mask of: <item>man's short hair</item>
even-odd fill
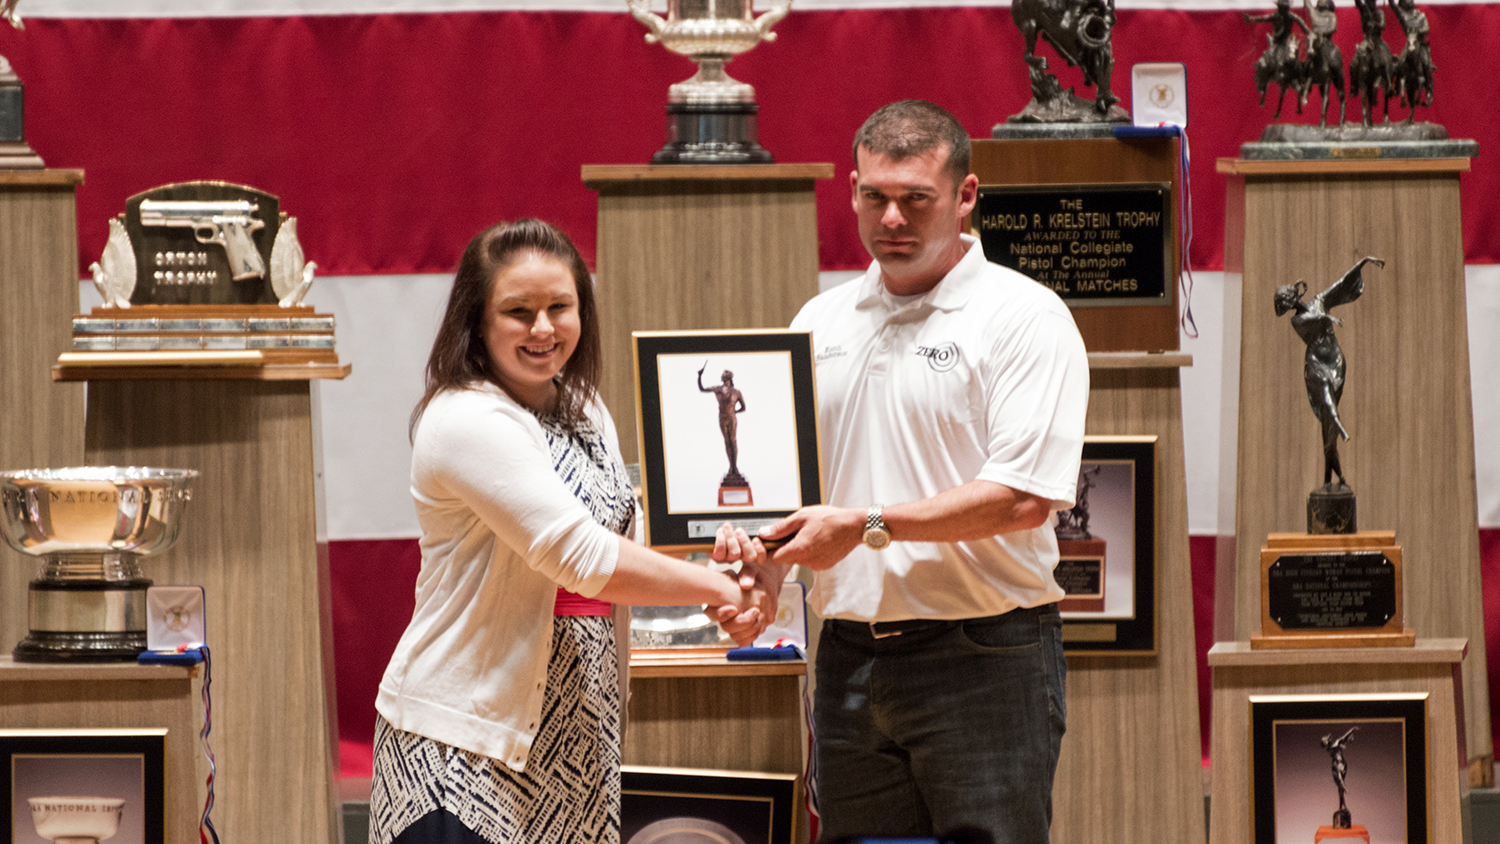
[[[948,149],[947,168],[957,189],[970,172],[971,147],[968,135],[953,115],[942,107],[925,100],[903,100],[886,105],[870,116],[856,133],[853,146],[855,166],[858,170],[858,151],[862,146],[871,152],[899,161],[943,147]]]

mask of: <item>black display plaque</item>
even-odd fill
[[[1398,585],[1396,566],[1382,553],[1377,551],[1327,553],[1284,553],[1266,571],[1269,616],[1284,630],[1338,630],[1383,627],[1396,615],[1398,604],[1396,592]]]
[[[1073,558],[1063,557],[1054,570],[1054,576],[1060,586],[1069,597],[1097,597],[1103,594],[1103,570],[1104,560],[1100,558]]]
[[[1097,185],[981,185],[973,218],[987,259],[1019,271],[1054,289],[1069,305],[1133,306],[1170,304],[1173,290],[1171,184],[1150,182]]]

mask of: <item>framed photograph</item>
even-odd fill
[[[1255,844],[1301,844],[1322,840],[1399,844],[1427,844],[1428,821],[1427,693],[1250,696],[1252,812]]]
[[[1147,655],[1156,653],[1155,573],[1156,537],[1156,436],[1085,438],[1075,507],[1056,514],[1055,526],[1061,558],[1054,574],[1067,595],[1061,603],[1064,649],[1071,654]]]
[[[663,550],[690,551],[711,549],[716,529],[726,521],[744,528],[750,534],[802,507],[823,502],[821,470],[818,454],[817,411],[810,331],[761,330],[734,332],[637,332],[633,334],[642,494],[647,545]]]
[[[111,729],[35,729],[31,730],[0,730],[0,786],[6,798],[0,802],[0,824],[14,844],[48,844],[55,839],[108,838],[110,844],[164,844],[165,814],[165,730]]]
[[[801,784],[797,775],[624,765],[622,769],[621,844],[663,844],[667,842],[699,841],[720,844],[791,844],[795,840]]]

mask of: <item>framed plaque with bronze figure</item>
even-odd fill
[[[1303,280],[1276,289],[1273,306],[1278,317],[1290,313],[1292,328],[1305,345],[1304,378],[1309,404],[1320,425],[1323,460],[1323,483],[1307,496],[1307,533],[1271,533],[1261,553],[1261,634],[1251,636],[1251,648],[1289,648],[1414,646],[1416,633],[1403,625],[1402,552],[1392,530],[1358,531],[1355,493],[1347,483],[1339,456],[1338,441],[1350,437],[1338,410],[1345,383],[1346,361],[1333,329],[1341,322],[1331,314],[1333,308],[1356,301],[1364,291],[1363,269],[1369,265],[1384,268],[1384,260],[1365,256],[1327,289],[1304,301],[1307,285]]]
[[[634,332],[634,341],[641,482],[647,545],[660,549],[699,551],[711,549],[717,527],[727,521],[751,533],[802,507],[823,502],[811,341],[807,331],[764,330],[742,331]]]
[[[1156,576],[1156,436],[1088,436],[1084,442],[1074,507],[1058,512],[1054,528],[1061,557],[1053,575],[1066,594],[1059,606],[1063,621],[1063,645],[1068,654],[1144,655],[1157,651]]]

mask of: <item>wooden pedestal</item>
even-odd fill
[[[1249,698],[1253,695],[1314,695],[1428,693],[1426,715],[1428,842],[1468,842],[1467,827],[1462,818],[1468,791],[1463,729],[1458,711],[1464,702],[1455,692],[1460,687],[1466,642],[1460,639],[1418,639],[1414,648],[1283,650],[1252,650],[1245,641],[1217,643],[1207,655],[1212,674],[1212,767],[1210,844],[1252,844]]]
[[[691,658],[637,655],[631,661],[631,695],[622,753],[623,764],[802,774],[805,739],[801,684],[808,670],[805,661],[727,662],[722,656]],[[805,827],[798,841],[806,842]]]
[[[1384,269],[1367,267],[1364,295],[1338,312],[1344,324],[1335,330],[1349,365],[1339,413],[1352,438],[1340,444],[1342,466],[1359,497],[1360,522],[1396,531],[1403,543],[1406,624],[1425,637],[1466,637],[1476,666],[1485,662],[1460,201],[1460,174],[1469,170],[1469,160],[1255,161],[1220,159],[1219,171],[1227,175],[1225,360],[1238,361],[1238,407],[1226,408],[1225,425],[1237,424],[1237,466],[1221,466],[1221,478],[1236,478],[1234,532],[1241,539],[1217,583],[1233,593],[1234,640],[1245,640],[1260,627],[1259,536],[1303,529],[1306,494],[1323,480],[1319,426],[1308,407],[1302,375],[1305,346],[1272,308],[1274,288],[1304,278],[1312,291],[1322,290],[1366,254],[1386,260]],[[1464,711],[1469,753],[1484,768],[1493,757],[1489,693],[1485,671],[1466,671]]]
[[[600,390],[617,426],[625,462],[637,462],[636,409],[630,332],[642,330],[785,328],[804,303],[818,292],[817,224],[813,180],[833,176],[832,164],[770,164],[766,165],[584,165],[581,172],[585,186],[599,192],[596,270],[603,345],[603,367]]]
[[[1187,516],[1179,367],[1192,363],[1186,354],[1089,354],[1091,387],[1087,424],[1088,435],[1157,435],[1156,611],[1158,622],[1158,653],[1154,656],[1069,656],[1067,682],[1068,723],[1054,789],[1053,841],[1086,844],[1153,844],[1202,841],[1204,827],[1199,720]]]
[[[318,431],[313,422],[311,381],[232,378],[235,368],[177,366],[142,369],[102,369],[73,374],[88,378],[86,460],[99,465],[141,465],[199,470],[177,542],[169,551],[143,561],[143,574],[160,584],[198,584],[206,588],[208,639],[214,658],[214,744],[218,761],[216,826],[224,841],[341,842],[341,815],[337,789],[331,630],[326,547],[318,540]],[[321,377],[342,377],[348,367],[323,367]],[[255,378],[287,377],[272,366]]]
[[[79,308],[77,227],[74,194],[84,175],[80,170],[0,170],[0,304],[0,396],[6,402],[0,416],[0,471],[78,465],[83,459],[84,390],[81,384],[55,385],[49,375],[54,360],[69,348],[71,317]],[[0,543],[0,653],[6,653],[27,631],[27,583],[37,575],[38,563]]]
[[[201,669],[175,666],[103,665],[53,665],[13,663],[8,655],[0,658],[0,729],[166,729],[166,844],[191,844],[198,841],[202,779],[197,774],[196,761],[201,755],[198,734],[203,722],[197,695],[201,680],[194,680]],[[219,738],[217,726],[209,738],[217,749]],[[11,829],[4,829],[5,840],[10,840]],[[222,816],[216,812],[211,818],[216,821]]]
[[[982,185],[1097,185],[1156,182],[1172,184],[1172,220],[1177,220],[1180,205],[1177,172],[1178,151],[1176,138],[1031,140],[973,140],[971,169]],[[1071,310],[1089,352],[1150,351],[1179,350],[1178,318],[1179,305],[1175,271],[1169,283],[1169,302],[1163,305],[1137,306],[1079,306]],[[1171,253],[1167,258],[1169,268],[1181,267],[1178,239],[1174,228]]]

